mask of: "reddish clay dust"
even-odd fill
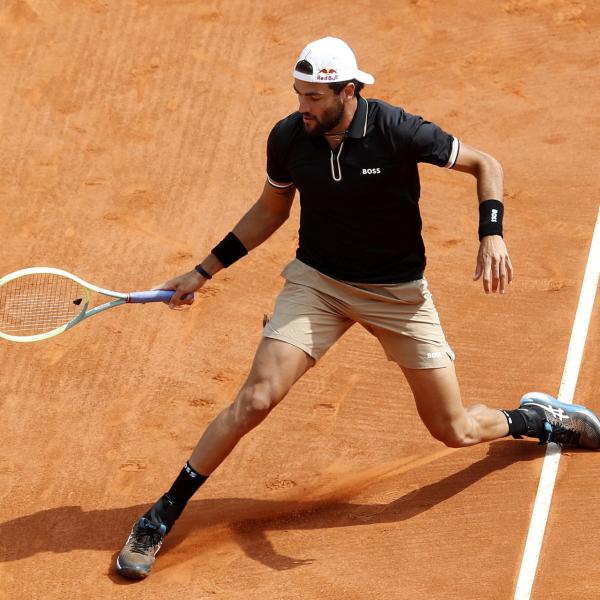
[[[465,402],[511,408],[527,390],[558,391],[598,205],[599,107],[599,4],[574,0],[473,0],[386,2],[115,0],[5,0],[0,3],[0,272],[41,264],[66,269],[98,285],[119,290],[146,288],[188,270],[230,229],[260,193],[265,178],[265,139],[273,123],[296,109],[290,70],[303,44],[324,35],[342,36],[356,50],[360,66],[377,77],[365,96],[382,98],[431,119],[459,138],[498,157],[506,178],[506,237],[517,275],[509,295],[487,298],[471,279],[477,249],[475,184],[471,177],[424,165],[422,204],[429,263],[427,276],[456,358]],[[290,219],[267,243],[209,283],[191,311],[177,312],[155,305],[123,307],[97,317],[52,340],[35,344],[1,343],[0,596],[6,598],[416,599],[509,599],[513,595],[544,451],[532,441],[505,440],[454,451],[433,440],[420,422],[402,375],[368,334],[354,327],[295,388],[264,424],[247,436],[195,498],[165,543],[150,579],[134,584],[115,576],[112,565],[134,519],[170,485],[206,425],[232,398],[245,377],[261,333],[261,322],[281,286],[280,270],[293,255],[297,239],[298,205]],[[600,533],[599,457],[574,451],[563,458],[533,598],[594,597],[600,582],[592,551]],[[598,410],[599,317],[596,303],[575,400]]]

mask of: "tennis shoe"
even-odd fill
[[[528,429],[526,435],[539,438],[541,444],[553,442],[565,447],[579,447],[589,449],[600,449],[600,419],[590,410],[583,406],[562,402],[547,394],[539,392],[530,392],[521,398],[519,409],[525,419]]]
[[[183,509],[182,505],[175,503],[166,493],[134,524],[130,534],[116,560],[116,571],[122,576],[133,579],[143,579],[149,575],[165,536],[169,531]]]

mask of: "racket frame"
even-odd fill
[[[31,267],[16,271],[0,278],[0,287],[14,280],[27,275],[44,274],[52,274],[65,277],[79,284],[83,289],[83,295],[81,311],[78,315],[63,325],[48,332],[25,336],[13,335],[0,331],[0,338],[17,342],[34,342],[50,338],[60,334],[86,319],[111,308],[130,302],[137,303],[167,301],[173,296],[174,291],[155,290],[148,292],[133,292],[129,294],[106,289],[90,283],[73,274],[61,269],[50,267]],[[89,291],[98,293],[115,299],[87,310],[90,302]]]

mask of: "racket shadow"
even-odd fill
[[[181,562],[181,553],[174,550],[195,532],[202,531],[202,547],[213,538],[223,537],[224,529],[228,539],[233,539],[247,556],[277,571],[291,569],[310,563],[312,559],[299,559],[278,554],[266,537],[267,531],[323,529],[405,521],[426,511],[466,489],[492,472],[505,468],[516,462],[533,460],[542,457],[545,449],[532,442],[501,441],[490,444],[487,456],[436,482],[410,492],[386,504],[370,505],[324,498],[318,501],[284,501],[237,498],[213,498],[191,501],[182,517],[166,540],[154,570],[160,570]],[[113,561],[126,538],[134,521],[147,510],[150,503],[118,508],[83,511],[80,506],[67,506],[49,509],[0,523],[0,563],[12,562],[46,552],[63,553],[75,550],[102,550],[111,552]],[[117,583],[125,581],[109,572],[109,576]],[[180,555],[177,559],[169,560],[169,553]]]

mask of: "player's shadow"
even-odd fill
[[[318,502],[261,500],[237,498],[216,498],[192,501],[164,545],[155,571],[170,564],[163,556],[176,547],[193,531],[223,525],[231,530],[240,546],[249,557],[275,570],[284,570],[310,563],[311,559],[297,559],[279,554],[270,543],[264,532],[281,529],[290,530],[307,530],[404,521],[422,513],[463,491],[489,474],[517,462],[538,459],[544,451],[534,443],[517,443],[506,440],[490,444],[487,456],[463,469],[440,480],[404,495],[384,505],[359,504],[346,501],[322,499]],[[41,511],[0,524],[0,562],[11,562],[45,552],[63,553],[76,549],[113,551],[113,560],[132,524],[149,506],[145,504],[121,508],[86,511],[77,506],[68,506]],[[124,582],[111,574],[114,581]]]

